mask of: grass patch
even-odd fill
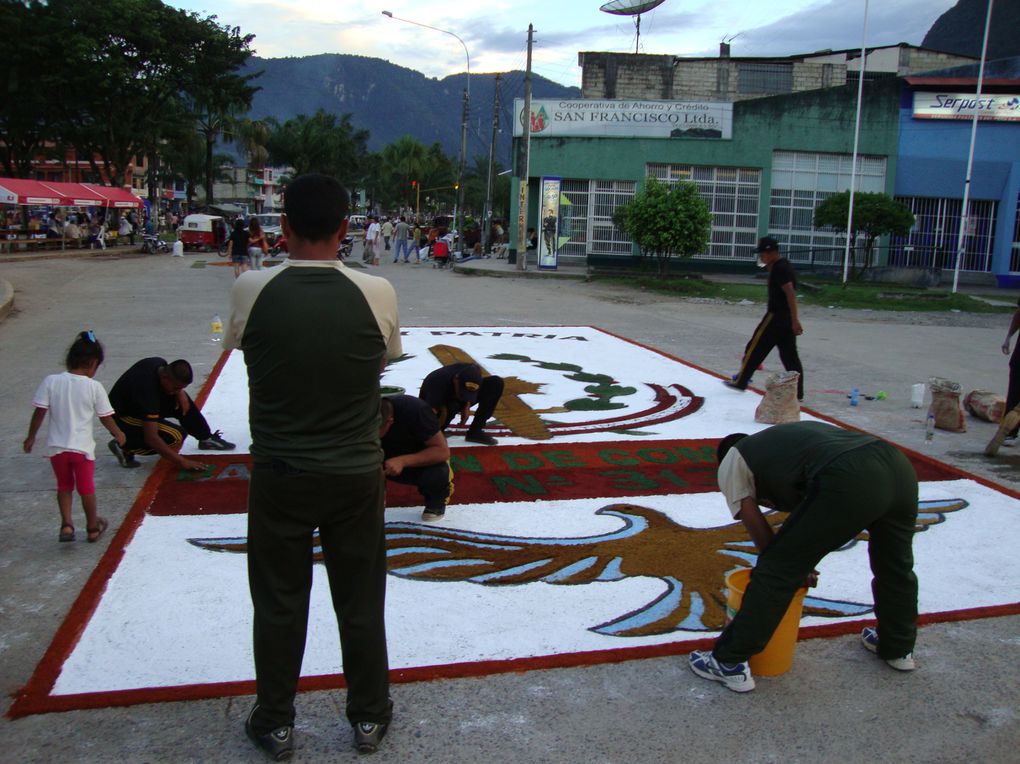
[[[941,312],[954,311],[976,313],[1012,313],[1013,307],[992,305],[964,294],[952,294],[947,290],[936,290],[884,284],[851,284],[844,289],[841,284],[815,281],[802,283],[798,291],[798,300],[801,304],[843,308],[897,311]],[[669,277],[662,279],[645,276],[596,276],[592,280],[641,290],[684,297],[716,298],[736,302],[746,300],[764,304],[767,300],[767,286],[763,283],[736,283],[714,282],[698,278]]]

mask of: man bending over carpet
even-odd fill
[[[739,610],[718,638],[712,651],[692,651],[688,664],[694,673],[740,693],[755,689],[747,659],[764,650],[799,587],[817,582],[815,567],[827,553],[837,550],[866,529],[878,628],[864,628],[861,643],[895,669],[906,672],[916,668],[912,654],[916,637],[918,583],[913,570],[912,543],[915,531],[918,494],[916,473],[906,457],[892,445],[871,436],[816,422],[798,422],[776,425],[750,436],[738,432],[725,437],[718,446],[718,483],[733,516],[742,522],[760,553]],[[760,510],[759,505],[790,513],[776,535]]]

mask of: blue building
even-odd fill
[[[890,242],[889,265],[932,267],[952,270],[955,266],[972,129],[972,117],[976,110],[979,115],[969,193],[970,209],[960,269],[971,278],[992,273],[1002,286],[1020,286],[1020,59],[1005,59],[987,64],[980,100],[977,96],[977,66],[967,66],[903,78],[899,114],[899,138],[894,195],[913,210],[917,221],[909,236],[895,238]]]

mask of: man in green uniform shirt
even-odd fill
[[[294,699],[305,647],[313,560],[313,532],[317,529],[339,631],[347,693],[346,716],[353,727],[355,747],[364,754],[375,751],[391,720],[384,610],[387,571],[384,541],[384,478],[379,431],[379,376],[386,362],[402,354],[395,291],[386,280],[347,268],[334,254],[345,233],[349,195],[332,177],[304,174],[288,184],[282,227],[290,248],[289,259],[273,269],[244,273],[234,284],[224,345],[242,349],[249,381],[252,471],[248,507],[248,570],[254,613],[253,641],[258,699],[245,725],[248,736],[277,761],[293,753]]]
[[[862,634],[863,645],[898,670],[912,671],[917,615],[917,580],[913,572],[912,544],[917,514],[917,478],[912,466],[899,450],[878,438],[817,422],[798,422],[777,425],[750,436],[739,433],[726,436],[718,447],[718,483],[733,516],[741,520],[760,553],[739,611],[722,632],[712,651],[692,651],[689,664],[695,674],[742,693],[755,689],[747,660],[765,648],[799,587],[816,583],[815,567],[824,556],[844,545],[867,529],[877,629],[867,627]],[[791,513],[776,535],[758,505]]]

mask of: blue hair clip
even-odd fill
[[[97,341],[94,332],[91,330],[86,330],[83,334],[88,341],[92,343],[96,343]]]

